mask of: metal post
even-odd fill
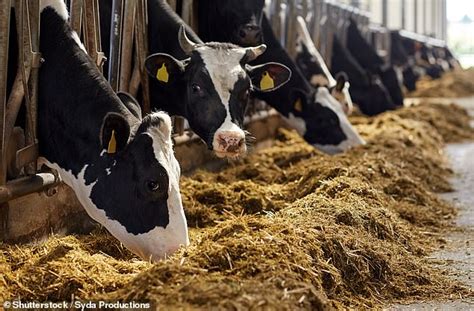
[[[148,55],[148,23],[147,4],[147,0],[139,0],[137,5],[136,26],[136,48],[137,62],[139,65],[140,80],[142,89],[143,100],[142,109],[144,114],[147,114],[151,112],[150,100],[149,91],[149,80],[148,75],[144,69],[145,60]]]
[[[120,66],[119,91],[129,92],[132,73],[133,46],[136,10],[136,1],[126,1],[124,9],[123,28],[121,49]]]
[[[418,0],[414,0],[414,28],[414,32],[417,33],[419,32],[418,21]]]
[[[6,89],[8,66],[9,33],[10,27],[10,22],[11,0],[0,0],[0,132],[0,148],[1,152],[0,175],[0,185],[4,185],[6,183],[7,169],[6,157],[7,141],[5,134],[6,106],[7,89]]]
[[[387,27],[388,23],[388,0],[382,0],[382,25],[385,27]]]
[[[105,59],[104,53],[102,52],[100,36],[100,28],[99,5],[98,0],[84,0],[83,5],[83,13],[84,25],[84,41],[86,49],[91,58],[92,58],[100,71],[102,72]]]
[[[70,12],[71,10],[70,19],[70,24],[73,30],[79,35],[81,34],[82,24],[82,15],[83,1],[85,0],[71,0],[71,7]]]
[[[405,15],[406,11],[406,0],[401,0],[401,27],[402,29],[406,29],[406,19]]]
[[[119,88],[120,67],[119,66],[120,62],[121,46],[122,29],[123,9],[123,0],[113,0],[112,7],[111,25],[110,44],[109,66],[108,71],[109,82],[113,90],[117,91]]]

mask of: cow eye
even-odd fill
[[[152,192],[155,192],[159,190],[160,186],[158,182],[153,180],[149,180],[151,181],[147,181],[146,185],[147,185],[148,190]]]
[[[201,87],[197,84],[192,84],[192,89],[193,93],[197,94],[201,92]]]

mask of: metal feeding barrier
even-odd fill
[[[37,172],[38,151],[37,130],[38,73],[42,60],[39,51],[39,32],[40,28],[39,9],[39,1],[19,0],[0,0],[0,129],[1,133],[0,138],[1,155],[0,176],[0,216],[5,210],[5,204],[10,200],[32,193],[45,190],[59,182],[57,176],[50,172]],[[9,96],[6,87],[7,83],[9,43],[12,36],[10,27],[13,20],[17,21],[15,25],[17,36],[14,41],[18,46],[18,59],[17,72]],[[24,132],[24,142],[20,135],[14,135],[16,123],[20,109],[24,102],[26,112],[24,118],[25,123]],[[13,5],[15,9],[15,20],[10,12]],[[5,219],[1,217],[3,225]]]

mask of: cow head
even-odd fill
[[[98,161],[85,167],[79,175],[79,180],[83,179],[86,189],[86,193],[79,192],[78,196],[84,205],[91,216],[103,225],[130,250],[145,259],[158,260],[172,254],[182,245],[187,246],[189,243],[187,227],[179,189],[180,167],[174,155],[171,137],[171,119],[165,112],[152,113],[142,119],[129,107],[136,106],[126,104],[134,116],[111,112],[104,117],[99,138],[103,148]],[[133,101],[131,97],[121,95],[122,101]]]
[[[350,91],[352,98],[357,105],[364,114],[371,116],[390,110],[396,109],[397,107],[393,102],[386,88],[378,76],[371,76],[369,85],[356,85],[352,84]]]
[[[205,8],[214,8],[215,15],[209,12],[205,12],[211,17],[218,18],[219,27],[215,27],[215,19],[210,19],[213,34],[219,42],[230,42],[245,47],[256,46],[263,43],[262,29],[261,25],[263,14],[264,0],[253,0],[249,1],[233,0],[219,0],[218,3],[214,0],[208,0],[211,5]]]
[[[346,115],[350,115],[353,110],[353,104],[351,96],[349,92],[350,84],[347,75],[343,72],[341,72],[336,75],[336,84],[330,87],[329,88],[331,95],[340,103],[343,110]]]
[[[403,106],[404,99],[403,92],[401,86],[401,82],[393,65],[387,68],[380,68],[379,74],[383,83],[387,89],[392,100],[395,105],[399,107]]]
[[[238,157],[246,153],[246,136],[242,128],[245,111],[251,94],[255,90],[262,90],[268,92],[275,90],[288,81],[291,75],[291,71],[281,64],[269,63],[256,67],[251,67],[247,63],[255,59],[265,51],[266,45],[261,45],[256,47],[244,48],[229,43],[213,43],[197,44],[188,39],[182,26],[179,33],[180,46],[190,58],[180,61],[167,54],[155,54],[148,57],[145,65],[149,74],[157,80],[162,87],[172,87],[176,84],[183,86],[184,100],[184,114],[194,132],[205,141],[209,149],[214,151],[217,156],[233,158]]]
[[[355,129],[350,123],[343,111],[341,106],[331,95],[326,87],[318,87],[309,94],[301,90],[297,89],[292,90],[291,100],[294,103],[291,111],[286,119],[290,126],[296,129],[304,138],[308,143],[325,152],[331,154],[342,152],[359,145],[365,144],[364,140],[360,137]]]

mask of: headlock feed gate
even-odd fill
[[[52,232],[88,229],[89,220],[71,190],[61,183],[56,173],[38,164],[37,118],[38,74],[42,61],[39,49],[39,0],[0,0],[0,207],[0,241],[21,242],[43,237]],[[147,0],[113,0],[110,43],[111,49],[107,67],[104,67],[104,56],[101,46],[99,0],[69,0],[70,25],[80,36],[88,53],[99,69],[108,74],[110,84],[115,91],[124,91],[140,98],[143,112],[150,112],[150,97],[148,93],[148,76],[142,65],[148,55],[148,29]],[[330,62],[334,34],[345,39],[350,18],[354,19],[366,38],[370,40],[387,61],[390,57],[390,31],[383,27],[377,27],[370,24],[369,13],[356,7],[322,0],[267,0],[265,10],[280,41],[293,58],[296,53],[296,16],[302,16],[307,24],[315,44],[329,66]],[[183,118],[174,118],[176,155],[184,171],[188,171],[214,158],[190,130]],[[245,124],[258,142],[271,138],[282,124],[278,114],[263,103],[255,101],[249,108]],[[167,0],[188,25],[197,31],[197,12],[198,0]],[[7,82],[9,42],[18,42],[18,68],[10,93],[7,99]],[[445,42],[403,31],[399,34],[435,46],[444,46]],[[17,40],[12,41],[11,22],[16,22]],[[19,117],[24,121],[23,129],[17,126]],[[12,6],[16,12],[16,19],[12,13]]]

